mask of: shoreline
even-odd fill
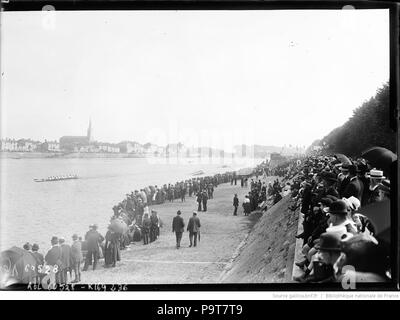
[[[181,210],[186,226],[193,210],[198,209],[195,197],[187,197],[185,202],[175,201],[148,207],[157,211],[163,222],[163,227],[160,231],[160,238],[146,246],[141,242],[133,242],[128,249],[121,251],[121,260],[115,268],[105,268],[101,267],[103,260],[99,261],[98,267],[95,271],[91,270],[82,273],[82,283],[151,284],[218,283],[221,274],[232,258],[235,251],[240,244],[248,235],[258,220],[254,222],[254,217],[244,216],[243,209],[241,205],[245,194],[249,192],[249,187],[243,187],[224,182],[215,189],[214,198],[208,201],[208,211],[198,213],[201,223],[201,239],[197,248],[189,248],[188,232],[183,232],[182,245],[178,251],[175,247],[175,234],[171,232],[172,220],[177,210]],[[232,198],[236,192],[240,200],[238,216],[233,216]],[[266,179],[271,180],[277,177],[272,176]]]
[[[0,152],[0,158],[3,159],[60,159],[83,158],[148,158],[152,156],[131,154],[115,153],[73,153],[51,152]]]

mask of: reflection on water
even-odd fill
[[[197,161],[181,161],[177,163],[159,163],[137,158],[93,159],[81,159],[0,159],[0,197],[1,219],[0,248],[3,250],[13,245],[22,246],[24,242],[38,243],[42,250],[48,250],[51,236],[55,235],[65,237],[69,243],[73,233],[83,236],[87,230],[89,224],[98,223],[100,232],[105,232],[107,224],[112,213],[112,206],[123,199],[125,194],[139,188],[149,185],[162,185],[166,183],[171,183],[192,177],[193,172],[201,170],[208,174],[230,171],[247,166],[243,163],[224,167],[219,163],[210,164]],[[80,179],[51,182],[34,182],[34,178],[44,178],[66,174],[77,174]]]

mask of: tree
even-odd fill
[[[350,156],[358,155],[368,148],[375,146],[379,146],[384,147],[396,153],[396,137],[395,132],[391,130],[390,125],[389,86],[387,82],[382,88],[378,89],[376,95],[365,102],[359,107],[354,110],[353,114],[347,122],[340,127],[334,129],[326,136],[322,140],[328,144],[331,152],[338,153],[343,153]]]

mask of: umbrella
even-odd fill
[[[343,154],[335,154],[335,158],[341,162],[343,164],[351,165],[352,163],[350,159],[346,156]]]
[[[121,234],[125,234],[128,230],[128,228],[127,224],[123,221],[119,219],[113,219],[111,222],[110,226],[111,230],[112,230],[117,233]]]
[[[375,202],[364,207],[360,209],[360,213],[368,217],[371,222],[375,228],[376,232],[375,236],[385,241],[390,245],[390,228],[391,224],[390,213],[390,199],[386,199],[379,202]]]
[[[361,156],[369,162],[372,166],[377,168],[378,169],[382,169],[386,173],[390,173],[391,166],[393,162],[397,160],[397,156],[391,151],[385,148],[381,147],[373,147],[364,151]]]
[[[24,249],[15,247],[15,246],[7,250],[1,252],[0,261],[1,268],[0,271],[1,277],[1,281],[8,282],[8,281],[26,284],[33,281],[34,277],[37,275],[36,270],[37,264],[36,260],[32,254]]]

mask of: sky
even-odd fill
[[[65,135],[85,135],[91,117],[94,140],[109,142],[128,140],[161,144],[181,142],[187,145],[205,145],[222,148],[229,151],[232,146],[243,143],[280,146],[287,145],[308,146],[345,122],[356,108],[375,94],[377,89],[389,80],[389,10],[328,10],[290,11],[272,10],[268,11],[105,11],[1,12],[1,137],[44,139],[56,140]]]

